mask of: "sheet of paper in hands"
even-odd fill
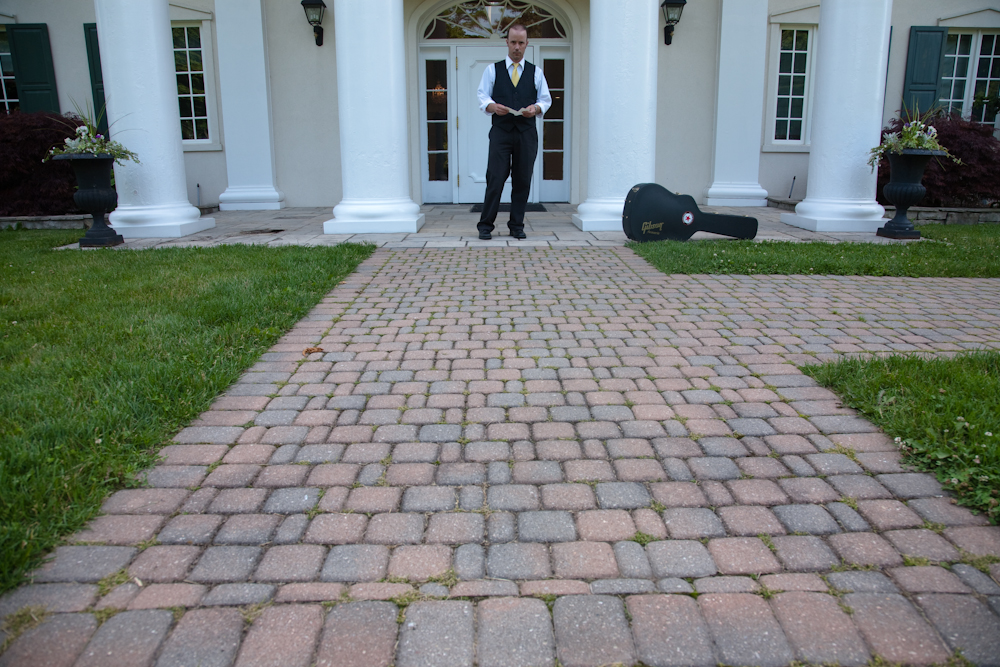
[[[509,113],[510,115],[519,116],[523,116],[523,115],[522,111],[518,110],[509,109]]]

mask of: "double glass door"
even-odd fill
[[[468,46],[460,45],[427,47],[421,50],[419,66],[420,73],[421,162],[422,194],[424,203],[481,203],[484,195],[491,118],[479,110],[477,91],[484,70],[507,55],[505,44]],[[569,111],[567,100],[569,73],[569,46],[528,45],[525,59],[543,68],[553,99],[553,106],[538,122],[539,150],[534,169],[529,202],[569,201]],[[509,203],[510,189],[509,179],[500,201]]]

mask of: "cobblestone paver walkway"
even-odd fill
[[[0,665],[367,666],[717,665],[865,664],[877,655],[895,664],[943,663],[956,648],[978,665],[1000,665],[1000,564],[983,571],[959,562],[965,554],[1000,556],[1000,530],[952,503],[932,477],[902,469],[895,444],[796,368],[855,352],[949,352],[1000,345],[1000,280],[771,276],[663,276],[625,248],[380,249],[195,422],[180,432],[147,477],[149,488],[119,491],[106,501],[103,514],[61,548],[28,585],[0,599],[0,616],[32,604],[56,612],[12,643]]]

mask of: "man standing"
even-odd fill
[[[525,25],[515,24],[509,28],[507,38],[508,56],[484,71],[478,91],[479,107],[492,117],[484,205],[478,227],[479,239],[490,240],[499,207],[502,190],[508,176],[512,175],[511,208],[508,226],[511,236],[519,240],[526,238],[524,231],[524,216],[538,144],[535,116],[544,114],[552,104],[546,80],[540,69],[523,59],[528,42]]]

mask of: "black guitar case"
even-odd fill
[[[623,212],[623,230],[629,239],[640,242],[669,239],[683,241],[689,239],[695,232],[702,231],[743,239],[754,239],[758,229],[758,219],[747,216],[726,215],[701,212],[691,196],[675,194],[655,183],[643,183],[633,187],[627,195]]]

